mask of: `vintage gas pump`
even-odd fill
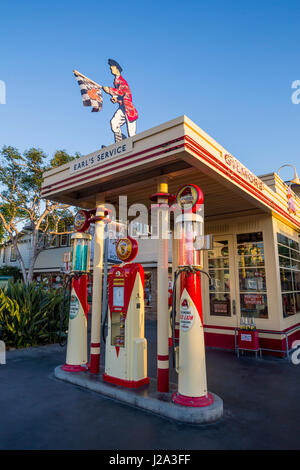
[[[191,184],[181,188],[176,195],[176,200],[182,210],[182,214],[177,217],[176,224],[177,235],[180,239],[179,248],[179,265],[174,278],[172,315],[173,345],[176,361],[176,370],[178,374],[178,392],[174,393],[172,397],[173,402],[185,406],[200,407],[207,406],[213,403],[213,397],[207,390],[205,354],[201,286],[200,274],[206,272],[201,269],[200,258],[200,251],[195,248],[195,239],[204,235],[203,218],[199,210],[203,202],[203,194],[200,188]],[[176,287],[176,281],[179,277],[180,281],[180,329],[179,346],[175,348]]]
[[[149,383],[149,379],[147,375],[147,342],[144,336],[144,271],[141,265],[136,263],[128,263],[136,257],[138,249],[138,245],[136,240],[130,237],[119,240],[116,248],[117,254],[120,260],[127,263],[111,267],[109,275],[108,314],[108,331],[106,339],[105,372],[103,375],[103,379],[108,382],[131,388],[136,388]]]
[[[88,311],[87,296],[87,275],[90,271],[90,246],[92,237],[89,233],[84,233],[88,228],[91,221],[90,216],[90,212],[81,210],[75,216],[74,222],[76,233],[72,234],[71,239],[71,255],[69,283],[71,283],[68,335],[67,347],[66,362],[62,367],[63,370],[71,372],[86,370],[87,358],[87,315]]]

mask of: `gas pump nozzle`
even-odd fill
[[[200,272],[204,274],[208,277],[210,284],[212,280],[210,274],[206,271],[202,269],[197,266],[193,265],[181,265],[183,266],[178,266],[178,269],[179,273],[184,272],[190,272],[194,274],[198,272]]]

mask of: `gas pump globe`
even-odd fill
[[[201,208],[203,200],[203,193],[196,185],[187,185],[179,190],[176,197],[177,204],[179,205],[183,212],[176,220],[177,236],[180,240],[179,249],[179,266],[201,266],[200,247],[198,241],[204,238],[204,223]]]

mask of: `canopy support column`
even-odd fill
[[[169,318],[168,301],[168,243],[169,229],[168,190],[168,181],[167,177],[158,177],[157,190],[159,194],[157,198],[157,203],[166,205],[158,209],[158,252],[157,275],[157,388],[158,392],[169,392]]]
[[[96,197],[96,206],[97,204],[96,216],[101,217],[101,219],[95,222],[94,250],[93,273],[93,284],[92,307],[91,329],[90,362],[89,369],[91,373],[99,373],[100,369],[100,346],[101,324],[102,300],[102,285],[103,263],[104,241],[104,229],[105,223],[103,219],[105,215],[104,206],[105,199],[103,194],[98,194]]]

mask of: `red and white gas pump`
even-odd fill
[[[111,267],[109,275],[108,314],[108,331],[106,339],[105,370],[103,377],[105,381],[126,387],[132,388],[136,388],[149,383],[149,379],[147,375],[147,341],[144,336],[144,270],[140,264],[127,262],[133,260],[137,254],[138,248],[137,241],[128,236],[128,238],[120,239],[116,248],[117,254],[120,260],[127,263]]]
[[[203,194],[200,188],[195,185],[191,184],[181,188],[176,195],[176,200],[182,210],[182,214],[176,219],[176,225],[177,235],[180,239],[179,248],[179,265],[174,278],[172,319],[173,337],[173,346],[176,357],[176,369],[178,373],[178,392],[174,393],[172,397],[173,402],[183,406],[200,407],[211,405],[213,401],[213,397],[207,390],[205,354],[201,286],[200,272],[204,272],[200,263],[200,251],[195,249],[195,239],[204,235],[204,221],[199,209],[203,203]],[[176,281],[180,277],[180,321],[179,346],[174,348],[176,304]]]
[[[74,221],[74,226],[76,231],[71,237],[71,258],[69,266],[69,277],[65,291],[66,291],[69,283],[71,284],[68,333],[66,363],[62,367],[63,370],[73,372],[87,370],[87,315],[88,311],[87,294],[87,275],[90,271],[90,249],[92,237],[87,231],[90,225],[100,219],[96,215],[96,209],[79,210],[75,216]],[[109,210],[105,208],[103,218],[105,222],[110,222],[107,217]]]
[[[92,236],[87,233],[83,233],[89,228],[89,212],[85,211],[80,211],[75,215],[74,224],[76,231],[71,237],[71,251],[70,274],[69,281],[71,285],[68,333],[66,362],[62,367],[63,370],[71,372],[86,370],[87,360],[87,315],[88,311],[87,294],[87,275],[90,270],[90,247]]]

